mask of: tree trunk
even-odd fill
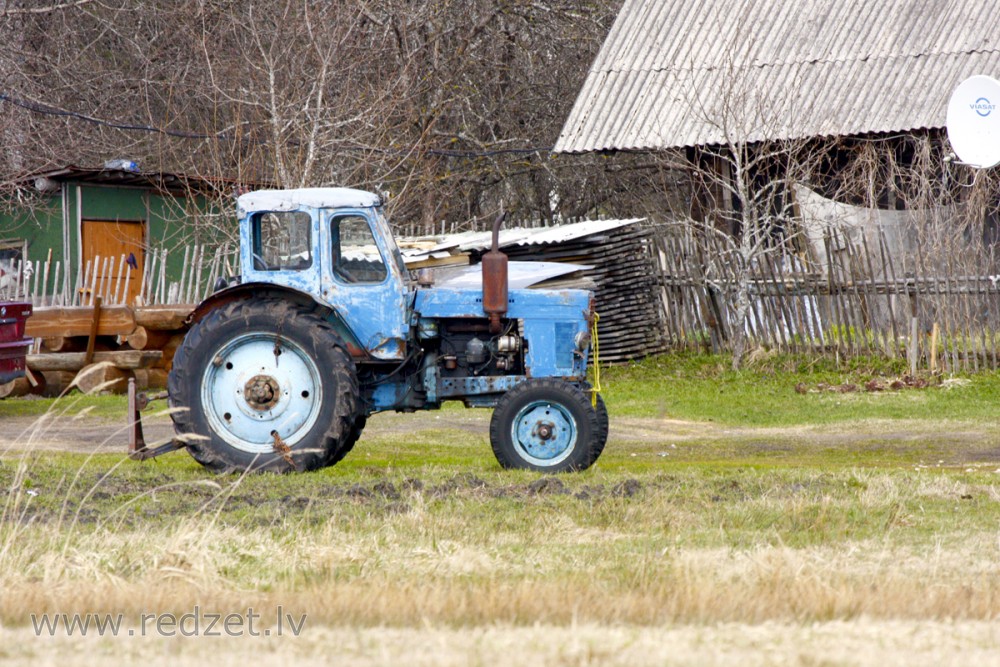
[[[148,369],[137,369],[133,371],[136,379],[137,388],[141,390],[154,389],[165,389],[167,385],[168,372],[161,368],[150,368]]]
[[[732,367],[734,371],[741,369],[746,352],[747,341],[746,324],[750,309],[749,280],[749,269],[744,269],[740,276],[734,306],[735,319],[732,329],[733,352]]]
[[[133,333],[125,337],[125,341],[131,349],[138,350],[161,349],[170,341],[171,337],[170,333],[166,331],[162,331],[150,330],[143,326],[137,326]]]

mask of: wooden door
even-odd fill
[[[107,304],[117,301],[132,304],[140,293],[145,262],[144,239],[144,223],[140,221],[113,221],[83,220],[82,225],[82,268],[85,272],[88,261],[91,267],[91,279],[87,287],[94,285],[93,293],[102,296]]]

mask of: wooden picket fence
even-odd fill
[[[830,229],[807,252],[778,243],[744,267],[727,237],[679,225],[651,229],[651,278],[642,288],[655,290],[660,321],[633,321],[635,327],[655,327],[662,349],[692,348],[715,352],[732,352],[736,332],[742,327],[751,348],[810,355],[833,355],[840,359],[870,355],[907,360],[911,370],[925,369],[945,372],[995,370],[1000,366],[1000,260],[988,251],[934,252],[918,245],[914,251],[904,252],[888,241],[883,229],[851,234]],[[91,306],[98,295],[106,306],[126,303],[129,270],[127,257],[108,257],[68,270],[62,262],[13,263],[0,280],[0,300],[27,299],[37,306]],[[144,305],[195,304],[210,294],[218,277],[239,273],[237,249],[195,245],[185,248],[180,276],[167,275],[168,250],[156,249],[147,254],[140,291],[135,301]],[[743,277],[749,287],[749,312],[745,321],[737,322],[733,298]],[[616,295],[601,317],[615,317],[627,296]],[[101,279],[115,263],[121,268],[115,280]]]
[[[129,289],[133,268],[126,256],[93,258],[82,265],[69,266],[63,261],[14,261],[0,278],[0,300],[27,300],[37,307],[56,306],[92,306],[96,297],[101,297],[103,305],[165,305],[196,304],[210,294],[219,276],[231,276],[239,273],[239,251],[230,246],[221,247],[194,245],[184,247],[180,276],[170,276],[167,271],[169,254],[168,249],[153,249],[147,255],[136,303],[129,303]]]
[[[672,348],[698,348],[718,352],[732,351],[736,326],[744,329],[750,346],[793,353],[835,355],[841,359],[860,356],[881,356],[906,359],[912,371],[924,369],[943,372],[997,370],[1000,344],[1000,269],[991,253],[969,250],[961,257],[941,256],[917,245],[915,253],[904,253],[888,242],[884,229],[850,235],[831,229],[823,234],[819,253],[806,253],[779,245],[756,257],[746,269],[751,304],[746,322],[739,323],[734,313],[734,299],[744,265],[735,259],[732,244],[719,234],[700,234],[691,230],[659,229],[654,237],[657,250],[663,325],[668,343]]]

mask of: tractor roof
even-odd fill
[[[275,190],[260,190],[241,195],[238,199],[238,208],[241,216],[247,212],[258,211],[278,211],[293,210],[303,206],[316,208],[368,207],[381,205],[380,198],[375,194],[365,191],[347,188],[303,188],[301,189]]]

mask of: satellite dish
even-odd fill
[[[946,125],[948,137],[957,156],[964,163],[980,168],[988,168],[1000,164],[1000,82],[990,76],[975,75],[960,83],[952,94],[948,104]]]

